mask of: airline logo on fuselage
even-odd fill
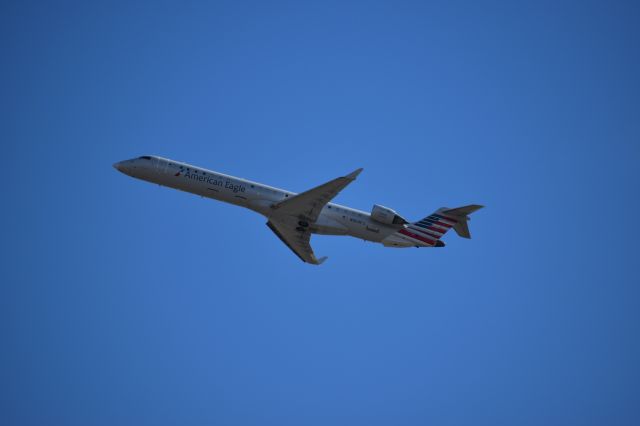
[[[201,174],[191,173],[189,171],[185,172],[181,170],[174,175],[178,177],[182,174],[185,178],[193,180],[200,182],[206,182],[208,185],[222,187],[231,191],[235,193],[241,192],[245,192],[246,188],[244,185],[236,184],[229,180],[216,179],[216,177],[207,175],[207,176]]]

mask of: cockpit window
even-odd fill
[[[141,159],[151,160],[151,157],[149,156],[142,156],[138,158]]]

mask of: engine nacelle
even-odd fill
[[[404,224],[408,222],[393,210],[383,206],[379,205],[374,205],[371,212],[371,218],[376,221],[384,224],[391,225],[400,225]]]

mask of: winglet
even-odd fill
[[[318,259],[317,260],[317,265],[319,265],[325,262],[328,258],[329,257],[325,256]]]
[[[347,175],[344,177],[353,180],[363,171],[363,168],[358,168],[358,169]]]

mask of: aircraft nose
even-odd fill
[[[121,172],[126,174],[127,170],[127,168],[123,161],[119,161],[121,162],[117,162],[112,165],[115,169]]]

